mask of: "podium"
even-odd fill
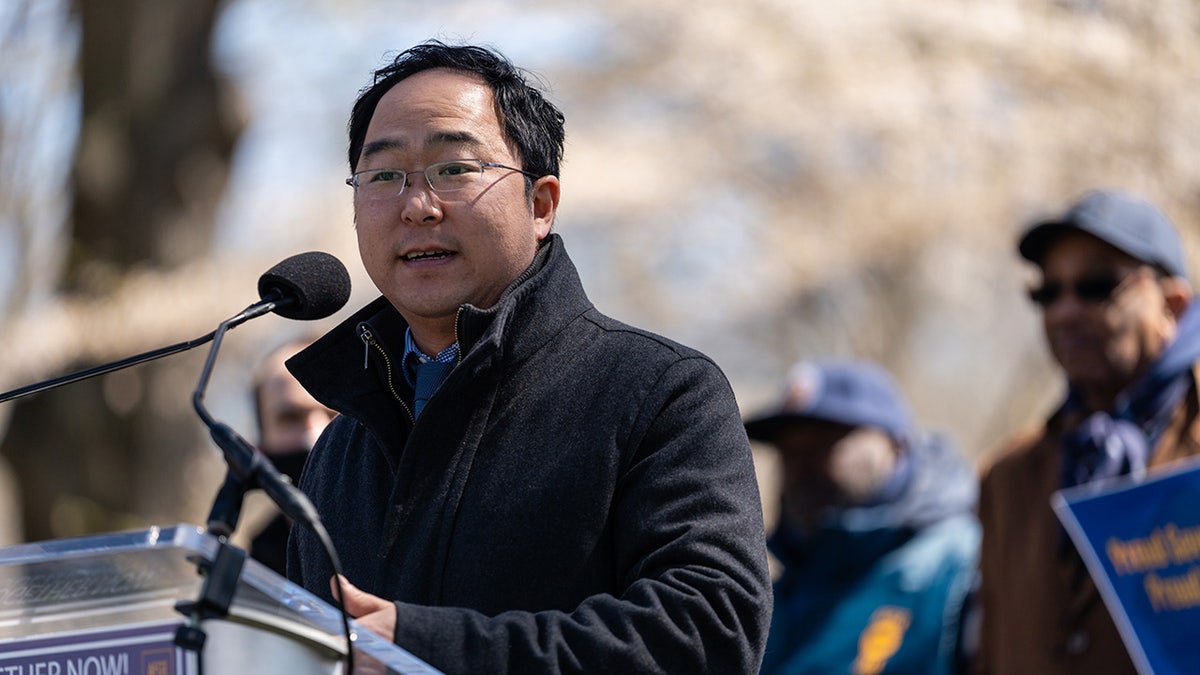
[[[344,674],[346,643],[341,616],[335,608],[248,557],[237,577],[226,617],[200,621],[205,640],[200,654],[175,645],[175,631],[190,621],[175,605],[196,601],[202,592],[201,565],[212,565],[222,546],[217,539],[198,527],[184,525],[31,543],[0,549],[0,675],[187,675],[241,673]],[[352,622],[355,673],[414,675],[439,674],[437,670],[397,646]]]

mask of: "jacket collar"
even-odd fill
[[[543,242],[530,267],[508,287],[495,306],[485,309],[463,304],[457,317],[461,359],[474,361],[490,353],[501,353],[506,363],[518,363],[528,358],[570,322],[591,308],[575,268],[558,234],[551,234]],[[397,368],[400,363],[408,323],[382,295],[339,324],[312,345],[288,360],[287,367],[314,397],[328,407],[353,417],[371,414],[372,409],[381,414],[394,415],[394,405],[384,373],[366,363],[366,346],[360,334],[360,324],[365,324]],[[404,395],[412,394],[397,371],[391,386],[405,386]]]
[[[570,322],[592,307],[581,284],[576,268],[566,252],[559,234],[552,234],[544,240],[530,267],[509,286],[495,306],[488,309],[480,309],[468,304],[459,309],[459,339],[464,357],[475,351],[504,348],[506,361],[512,363],[522,362],[539,349]]]

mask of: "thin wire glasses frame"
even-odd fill
[[[421,170],[406,171],[401,169],[389,168],[373,169],[356,172],[344,181],[354,189],[356,198],[371,200],[391,199],[401,196],[409,185],[409,178],[415,174],[423,174],[430,189],[436,192],[451,192],[461,190],[481,184],[484,170],[491,168],[499,168],[518,172],[534,180],[540,176],[518,168],[494,162],[487,162],[477,159],[457,159],[432,164]]]

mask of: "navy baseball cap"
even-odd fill
[[[909,437],[912,424],[909,412],[891,377],[879,366],[869,362],[849,360],[802,361],[790,369],[785,379],[782,400],[774,409],[744,422],[748,437],[770,443],[781,427],[790,422],[827,421],[854,427],[868,426],[882,429],[898,442],[905,443]]]
[[[1147,201],[1131,194],[1115,190],[1096,190],[1086,194],[1074,204],[1060,217],[1035,223],[1027,229],[1020,239],[1018,249],[1021,255],[1029,261],[1039,264],[1052,241],[1067,230],[1080,231],[1091,235],[1143,262],[1160,267],[1172,276],[1188,277],[1182,243],[1174,226],[1159,209]]]

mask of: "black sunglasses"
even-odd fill
[[[1041,286],[1029,289],[1028,294],[1031,301],[1042,307],[1046,307],[1056,302],[1069,287],[1076,297],[1085,302],[1098,303],[1108,300],[1124,280],[1113,277],[1095,277],[1082,279],[1069,284],[1055,281],[1044,282]]]

